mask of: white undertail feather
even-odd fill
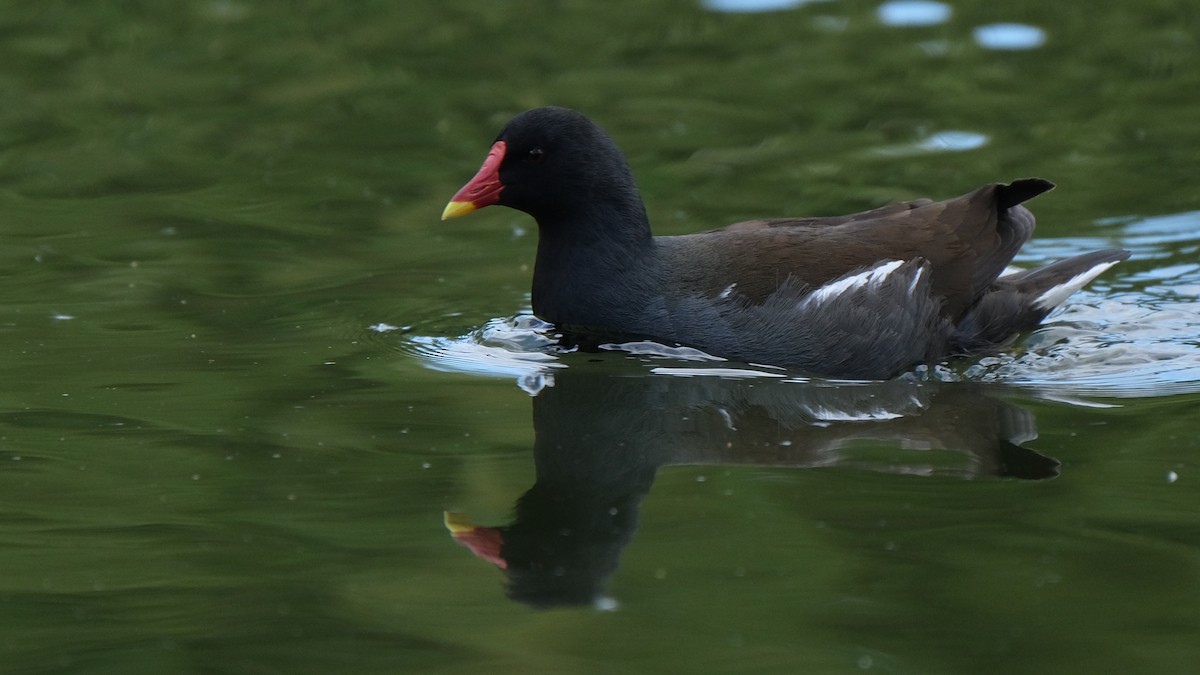
[[[820,287],[802,300],[803,304],[819,303],[824,302],[852,290],[872,285],[879,286],[891,274],[904,264],[902,260],[882,262],[875,267],[853,275],[826,284]]]
[[[1070,279],[1043,292],[1034,302],[1035,307],[1046,310],[1055,308],[1067,300],[1070,296],[1120,261],[1110,261],[1095,265],[1087,270],[1076,275]]]

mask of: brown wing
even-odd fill
[[[932,203],[931,199],[921,199],[913,201],[897,203],[858,213],[840,216],[822,217],[792,218],[761,219],[739,222],[714,231],[732,232],[751,231],[762,229],[796,227],[821,227],[873,220],[895,216]]]
[[[1047,180],[1027,179],[1007,185],[992,184],[962,196],[939,202],[924,200],[891,205],[869,211],[840,217],[748,221],[701,234],[663,238],[667,266],[684,287],[701,289],[708,294],[717,294],[736,282],[735,290],[754,302],[762,302],[789,275],[816,287],[854,270],[886,260],[906,260],[921,256],[931,264],[933,293],[944,297],[943,314],[954,319],[975,301],[1000,274],[1032,233],[1034,216],[1019,203],[1053,187]]]

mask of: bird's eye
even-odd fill
[[[545,154],[543,150],[539,147],[535,147],[528,151],[527,157],[527,161],[534,162],[540,162],[544,160]]]

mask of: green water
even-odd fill
[[[952,3],[949,20],[920,28],[884,24],[874,3],[833,0],[767,13],[717,13],[694,2],[0,3],[0,543],[0,673],[382,673],[855,672],[936,673],[1193,672],[1200,659],[1200,190],[1200,6],[1186,1]],[[478,166],[498,128],[516,111],[548,103],[577,107],[604,125],[628,154],[658,233],[686,233],[756,216],[844,213],[903,198],[952,196],[991,181],[1042,175],[1060,187],[1032,203],[1040,228],[1022,263],[1113,245],[1135,253],[1004,357],[866,387],[809,382],[758,369],[642,354],[555,354],[524,317],[536,230],[525,215],[496,208],[442,224],[441,207]],[[455,511],[529,549],[537,602],[517,582],[520,560],[501,571],[456,543],[443,525],[443,511]],[[1046,43],[1018,51],[983,48],[973,29],[1005,21],[1042,28]],[[575,607],[531,609],[570,581],[600,600]]]

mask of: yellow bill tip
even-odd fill
[[[443,221],[462,216],[467,214],[477,209],[473,203],[466,201],[450,201],[444,209],[441,219]]]

